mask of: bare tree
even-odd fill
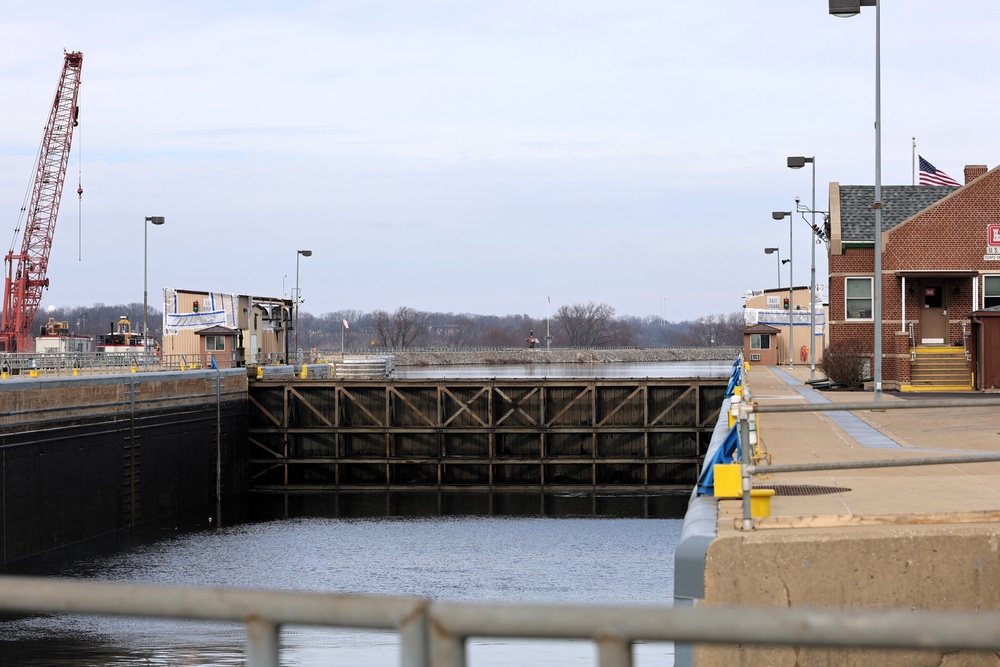
[[[727,315],[721,314],[704,316],[692,322],[686,334],[680,337],[682,344],[696,346],[733,346],[738,347],[742,345],[743,313],[735,312]]]
[[[386,310],[377,310],[372,313],[374,333],[377,341],[383,348],[396,350],[408,348],[426,336],[431,314],[408,307],[402,306],[390,315]]]
[[[617,343],[615,339],[616,329],[613,320],[615,309],[608,304],[597,304],[592,301],[585,304],[562,305],[554,314],[553,319],[561,330],[566,342],[569,346],[584,347],[604,346]]]

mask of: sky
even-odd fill
[[[809,285],[812,249],[816,254],[816,283],[828,283],[825,245],[812,248],[806,217],[776,221],[770,212],[812,206],[812,167],[787,169],[787,156],[815,156],[816,210],[828,210],[828,183],[872,184],[875,170],[875,10],[847,19],[831,17],[825,0],[674,2],[635,0],[369,0],[315,1],[28,3],[0,0],[0,235],[19,250],[15,229],[66,50],[84,53],[79,118],[41,308],[142,302],[145,276],[151,305],[160,306],[163,287],[288,297],[298,282],[306,313],[410,307],[430,311],[542,317],[564,304],[610,303],[619,315],[652,316],[678,321],[740,310],[744,292],[778,287],[780,259],[762,250],[775,245],[791,261],[795,286]],[[1000,165],[999,90],[994,72],[1000,59],[1000,4],[993,0],[881,0],[882,184],[911,184],[913,149],[959,182],[966,164]],[[164,226],[146,226],[145,216],[164,216]],[[783,266],[779,285],[788,287],[789,266]]]

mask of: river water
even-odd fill
[[[258,588],[358,594],[426,597],[444,601],[593,604],[664,605],[672,604],[674,552],[688,495],[414,494],[347,494],[301,497],[253,496],[248,517],[225,527],[193,527],[116,552],[84,555],[64,562],[27,568],[29,573],[110,581],[171,585]],[[28,617],[0,623],[0,665],[242,665],[245,630],[234,624],[56,615]],[[400,663],[396,633],[291,627],[282,628],[282,665],[394,665]],[[594,647],[585,641],[470,640],[468,662],[475,667],[507,665],[593,665],[597,659]],[[636,665],[672,665],[672,644],[653,643],[636,646]]]

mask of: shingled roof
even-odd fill
[[[889,230],[960,188],[953,186],[882,186],[882,218],[883,230]],[[841,241],[846,242],[867,242],[874,243],[874,185],[840,185],[841,219]]]

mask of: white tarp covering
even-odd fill
[[[213,293],[194,295],[171,288],[164,288],[163,335],[175,335],[182,330],[196,331],[218,325],[234,329],[238,328],[237,313],[237,296],[233,294]],[[179,303],[181,297],[185,300],[198,301],[199,313],[190,312],[192,303]],[[182,308],[187,312],[178,312]]]

